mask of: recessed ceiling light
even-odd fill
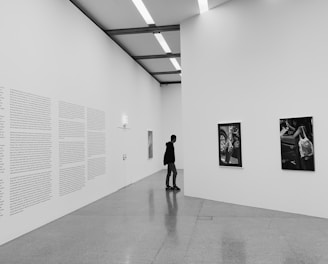
[[[149,12],[144,4],[142,0],[132,0],[132,1],[147,24],[150,25],[155,24],[155,23]]]
[[[164,51],[167,53],[172,53],[172,52],[163,36],[161,33],[154,33],[154,35]]]
[[[209,10],[208,4],[208,0],[198,0],[198,2],[200,13],[203,13]]]
[[[177,70],[181,70],[181,68],[177,60],[175,59],[177,58],[170,58],[171,63],[173,64],[176,69]]]

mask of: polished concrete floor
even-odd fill
[[[165,170],[143,180],[47,225],[0,247],[0,264],[147,264],[185,264],[294,264],[328,264],[328,220],[234,205],[183,196],[183,189],[179,192],[165,192],[164,187]],[[178,183],[182,188],[183,172],[179,170]]]

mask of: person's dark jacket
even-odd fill
[[[174,146],[172,142],[167,142],[166,145],[166,150],[164,156],[164,165],[167,165],[169,163],[174,163],[175,161],[175,159]]]

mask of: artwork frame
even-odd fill
[[[148,130],[147,132],[148,142],[148,159],[152,159],[153,157],[153,132],[152,130]]]
[[[233,122],[229,123],[218,123],[218,140],[219,164],[220,166],[237,167],[242,167],[242,152],[241,129],[241,122]]]
[[[284,170],[313,171],[315,171],[314,161],[315,161],[314,137],[313,134],[313,116],[306,116],[304,117],[282,118],[280,120],[280,138],[281,160],[281,168]]]

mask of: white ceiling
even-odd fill
[[[131,28],[148,27],[131,0],[69,0],[82,10],[104,30],[122,29]],[[144,3],[154,20],[157,26],[170,25],[175,25],[179,24],[186,19],[199,14],[199,12],[197,0],[143,0]],[[161,47],[151,32],[142,34],[135,34],[112,36],[112,38],[132,56],[165,54]],[[153,72],[176,71],[168,58],[163,59],[156,59],[138,60],[137,62],[145,67],[148,72]],[[180,31],[171,31],[169,32],[162,32],[163,35],[173,53],[181,53],[180,46]],[[174,82],[180,82],[181,78],[179,74],[167,74],[163,75],[157,75],[153,76],[161,83]],[[230,0],[209,0],[209,7],[213,8],[222,4]],[[178,62],[181,64],[179,57]]]
[[[162,49],[160,45],[152,34],[138,34],[120,35],[115,37],[118,41],[124,45],[130,52],[131,50],[131,54],[139,56],[142,55],[159,54],[163,53]]]
[[[143,27],[147,26],[143,19],[139,14],[132,1],[130,0],[78,0],[73,1],[89,13],[104,29],[117,29],[124,28],[139,27]]]
[[[175,69],[170,60],[166,59],[149,59],[147,60],[142,60],[142,64],[146,66],[148,68],[152,69],[152,72],[175,71]]]

